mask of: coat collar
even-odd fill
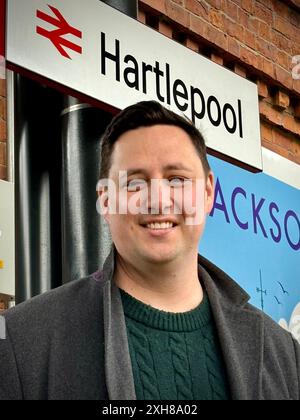
[[[262,392],[263,335],[263,318],[261,313],[246,305],[250,297],[244,290],[225,273],[199,254],[198,259],[198,266],[199,278],[208,295],[215,321],[227,371],[232,398],[236,400],[259,400]],[[104,264],[102,274],[104,282],[104,310],[106,358],[106,376],[109,399],[132,400],[136,399],[133,374],[129,351],[125,319],[119,290],[112,280],[115,267],[115,248],[113,244],[111,250]]]
[[[249,301],[250,297],[236,282],[223,271],[215,265],[208,260],[202,256],[198,255],[199,279],[201,279],[202,274],[205,278],[207,283],[212,283],[215,285],[214,292],[218,295],[219,299],[225,300],[228,304],[242,307]],[[201,271],[201,266],[206,272],[205,277],[202,269]],[[215,281],[211,280],[215,278]]]
[[[109,254],[104,263],[101,275],[104,282],[103,298],[104,316],[105,362],[105,367],[106,383],[109,400],[136,400],[133,371],[130,356],[125,319],[120,293],[118,288],[113,281],[113,277],[115,266],[115,247],[113,245]]]

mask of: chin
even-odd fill
[[[143,253],[143,257],[146,261],[151,262],[160,263],[164,264],[173,261],[178,255],[178,251],[174,250],[163,250],[155,252],[152,249],[152,252],[147,252]]]

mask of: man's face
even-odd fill
[[[117,209],[121,201],[129,203],[126,206],[127,214],[113,214],[106,208],[105,220],[109,223],[112,239],[120,255],[127,261],[132,263],[144,261],[156,263],[164,263],[183,258],[189,254],[197,252],[198,244],[204,228],[206,214],[210,212],[213,204],[213,176],[211,172],[206,179],[201,161],[190,138],[187,133],[179,127],[166,125],[157,125],[150,127],[143,127],[129,131],[120,136],[115,144],[109,176],[116,186],[117,193],[121,193],[122,197],[118,195],[116,199]],[[191,221],[191,206],[198,210],[197,224],[188,222]],[[120,179],[120,171],[127,171],[127,183]],[[142,211],[132,211],[132,202],[136,203]],[[183,201],[187,201],[191,204],[187,209]],[[156,222],[165,222],[157,226]]]

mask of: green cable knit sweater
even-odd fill
[[[182,313],[172,313],[158,310],[136,299],[120,289],[125,316],[137,400],[227,400],[231,398],[226,376],[225,368],[210,307],[207,295],[198,307],[190,311]]]

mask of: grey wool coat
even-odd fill
[[[113,280],[115,248],[113,248],[104,265],[103,270],[83,279],[78,280],[19,305],[5,313],[7,336],[5,340],[0,340],[0,400],[12,399],[41,400],[136,400],[125,322],[120,293]],[[290,334],[284,330],[268,317],[248,303],[249,297],[234,281],[218,268],[199,255],[199,277],[207,292],[214,316],[227,371],[232,398],[236,400],[300,400],[300,347]]]

